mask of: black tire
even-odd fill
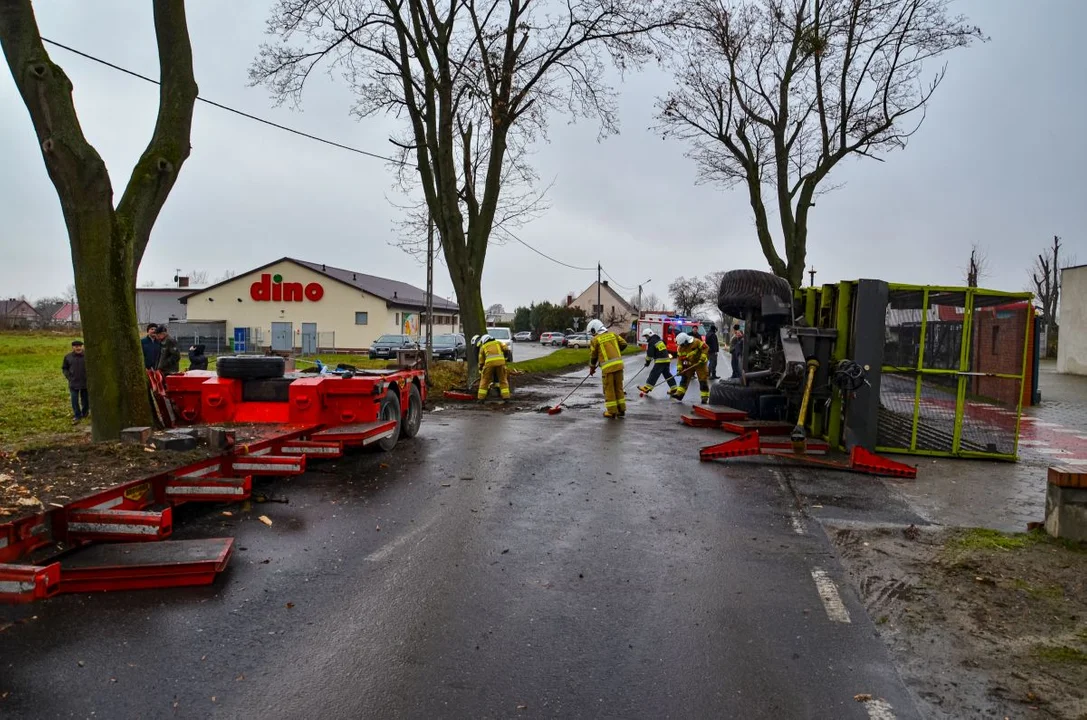
[[[777,297],[788,306],[792,306],[793,296],[791,287],[787,281],[770,273],[754,270],[734,270],[725,273],[722,277],[718,295],[718,306],[723,314],[736,318],[744,318],[749,311],[756,313],[762,312],[762,297],[768,295]]]
[[[760,420],[759,401],[761,397],[781,394],[777,389],[755,386],[746,386],[725,382],[719,382],[711,385],[709,401],[710,405],[727,407],[747,413],[749,418],[753,420]]]
[[[403,424],[401,416],[401,406],[398,393],[399,388],[390,388],[389,392],[383,397],[379,410],[378,418],[383,421],[395,419],[397,423],[393,435],[380,440],[375,444],[382,452],[389,452],[394,448],[399,438]]]
[[[218,377],[246,380],[251,379],[261,379],[280,378],[284,376],[285,368],[285,362],[282,357],[274,356],[220,356],[215,364]]]
[[[408,406],[401,427],[401,433],[403,437],[409,439],[413,438],[418,434],[421,424],[421,420],[423,405],[419,388],[413,383],[409,389]]]

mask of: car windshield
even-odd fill
[[[402,335],[382,335],[374,342],[379,343],[401,343],[406,336]]]
[[[441,346],[452,347],[456,345],[456,336],[451,334],[435,335],[433,341],[435,347]]]
[[[487,334],[491,335],[494,339],[501,340],[508,340],[512,337],[509,328],[487,328]]]

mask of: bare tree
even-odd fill
[[[494,304],[486,309],[486,316],[495,316],[504,314],[505,312],[504,306],[501,304]]]
[[[45,50],[30,0],[3,0],[0,4],[0,45],[36,132],[47,171],[57,191],[68,232],[87,353],[88,381],[91,405],[95,408],[92,437],[96,440],[116,439],[124,427],[151,424],[151,414],[141,348],[136,332],[135,281],[154,224],[190,151],[191,120],[197,93],[183,0],[156,0],[153,5],[161,78],[158,114],[152,138],[135,166],[119,203],[114,207],[112,182],[102,158],[84,136],[73,102],[71,81]]]
[[[631,295],[628,301],[630,305],[640,311],[645,311],[649,312],[663,310],[665,305],[655,293],[649,292],[642,294],[640,300],[641,305],[639,308],[639,295],[635,293]]]
[[[224,282],[229,280],[236,276],[236,272],[228,269],[224,271],[222,275],[218,277],[215,281],[217,283]]]
[[[1051,346],[1055,347],[1059,330],[1057,315],[1060,293],[1060,263],[1061,237],[1053,236],[1053,245],[1038,255],[1034,263],[1031,274],[1032,289],[1041,307],[1043,328],[1046,330],[1047,346],[1044,350],[1044,356],[1049,357]]]
[[[340,71],[358,98],[354,111],[361,119],[387,112],[405,120],[404,132],[389,139],[399,153],[393,162],[402,180],[422,197],[421,211],[408,216],[417,225],[433,220],[468,335],[483,332],[485,319],[480,286],[489,242],[495,229],[502,227],[504,188],[531,185],[535,178],[525,155],[533,142],[544,134],[549,113],[600,118],[602,135],[617,131],[614,93],[604,84],[607,57],[623,71],[627,62],[652,56],[656,32],[676,19],[666,0],[573,0],[567,3],[519,0],[277,0],[268,27],[281,42],[264,45],[250,73],[252,82],[268,84],[277,100],[299,102],[307,78],[321,65]],[[469,356],[470,375],[475,375],[475,357]]]
[[[974,243],[971,248],[970,256],[965,269],[965,277],[967,286],[973,288],[977,288],[981,279],[988,276],[989,272],[988,269],[989,265],[988,256],[978,243]]]
[[[689,278],[679,277],[670,284],[668,290],[677,310],[684,316],[691,316],[700,307],[710,301],[711,293],[708,283],[703,279],[695,277]]]
[[[688,142],[688,156],[697,162],[701,180],[747,187],[760,245],[772,271],[798,288],[803,284],[809,215],[817,194],[829,190],[824,183],[836,165],[849,156],[872,157],[904,147],[923,119],[928,102],[945,75],[942,66],[927,83],[921,78],[924,63],[984,36],[961,16],[948,15],[949,0],[695,0],[688,6],[688,19],[676,37],[678,49],[669,60],[678,87],[658,102],[658,130]],[[777,212],[785,258],[778,251],[770,224],[770,214]]]
[[[197,287],[203,287],[207,284],[209,277],[209,272],[205,270],[191,270],[186,274],[189,279],[190,286]]]

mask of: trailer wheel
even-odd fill
[[[285,367],[285,362],[282,357],[274,356],[236,356],[220,356],[216,362],[216,370],[219,377],[245,380],[279,378],[284,377]]]
[[[379,440],[376,444],[379,449],[384,452],[391,451],[395,446],[399,438],[402,426],[401,415],[401,408],[397,390],[391,390],[383,398],[379,409],[378,420],[385,421],[396,420],[396,427],[392,435],[386,438]]]
[[[762,298],[766,295],[777,296],[787,305],[791,305],[793,296],[791,287],[787,281],[770,273],[754,270],[734,270],[725,273],[722,277],[718,297],[718,305],[723,314],[736,318],[743,318],[749,310],[758,313],[762,311]]]
[[[711,405],[728,407],[747,413],[749,418],[753,420],[760,420],[759,401],[761,397],[781,394],[777,389],[755,386],[747,386],[725,382],[719,382],[711,386],[709,401]]]
[[[419,389],[413,382],[409,389],[408,405],[402,425],[401,432],[403,436],[408,439],[414,438],[418,433],[420,428],[423,405]]]

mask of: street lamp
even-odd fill
[[[640,315],[642,311],[642,291],[643,285],[649,284],[652,279],[648,279],[642,283],[638,285],[638,305],[637,309]]]

